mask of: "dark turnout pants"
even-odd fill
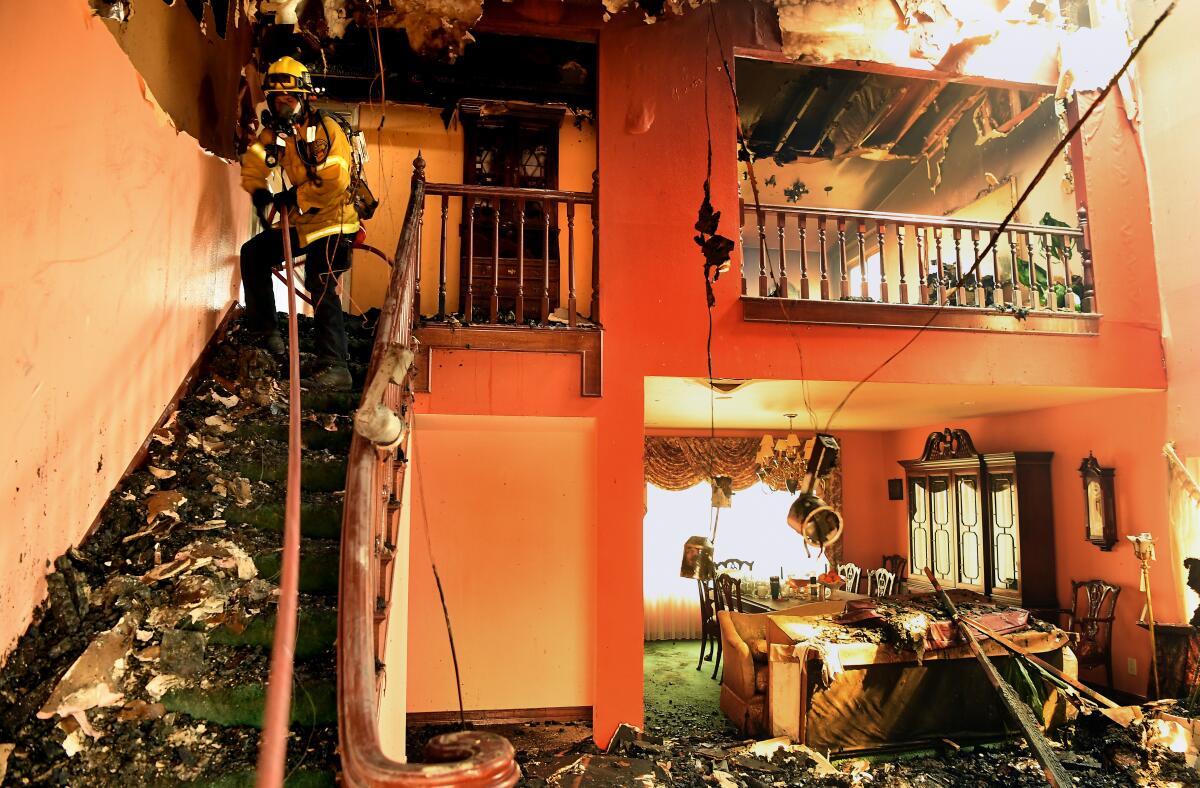
[[[346,365],[348,356],[343,313],[336,289],[340,275],[350,267],[353,235],[337,234],[318,239],[306,246],[300,247],[295,229],[290,232],[293,256],[304,254],[304,286],[313,302],[316,332],[316,352],[319,366]],[[276,227],[262,231],[241,246],[240,265],[246,304],[245,324],[249,330],[260,334],[277,333],[278,329],[272,283],[272,269],[283,262],[282,231]]]

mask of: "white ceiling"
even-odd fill
[[[729,395],[711,391],[703,379],[660,377],[645,378],[645,426],[649,428],[685,429],[710,427],[710,394],[716,429],[784,429],[788,424],[782,413],[797,413],[796,429],[812,430],[804,400],[805,394],[821,429],[825,429],[831,413],[855,383],[842,381],[811,381],[804,385],[798,380],[751,380]],[[889,430],[923,426],[938,422],[1043,408],[1145,392],[1141,389],[1034,386],[1003,384],[977,385],[935,385],[867,382],[860,387],[841,410],[831,428],[838,430]]]

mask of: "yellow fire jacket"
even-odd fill
[[[359,228],[359,219],[348,193],[352,156],[349,141],[336,122],[313,112],[306,126],[299,128],[296,136],[287,136],[277,158],[289,183],[296,188],[297,209],[289,211],[290,224],[296,231],[302,247],[329,235],[356,232]],[[241,157],[241,187],[249,193],[266,188],[270,169],[267,165],[267,146],[278,145],[278,134],[265,128]],[[313,164],[307,167],[297,149],[297,136],[308,157]]]

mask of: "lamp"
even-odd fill
[[[1140,534],[1126,536],[1133,544],[1135,557],[1139,560],[1141,569],[1140,588],[1146,595],[1146,604],[1141,616],[1148,624],[1151,643],[1151,668],[1155,697],[1160,699],[1159,677],[1155,631],[1155,620],[1153,610],[1150,583],[1150,575],[1151,561],[1155,560],[1155,540],[1151,534],[1145,532]]]
[[[758,478],[771,489],[777,491],[785,489],[791,494],[795,494],[799,488],[800,481],[806,473],[807,465],[803,443],[792,430],[792,420],[798,415],[794,413],[783,414],[789,421],[787,437],[776,440],[769,433],[763,436],[756,459]]]

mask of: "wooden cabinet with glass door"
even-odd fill
[[[948,430],[930,434],[921,458],[901,462],[907,474],[909,529],[910,590],[917,592],[932,590],[923,573],[928,565],[942,586],[970,590],[1033,609],[1056,608],[1052,501],[1050,491],[1050,453],[1018,452],[979,454],[964,430]]]
[[[474,221],[469,224],[464,213],[462,229],[462,272],[460,278],[460,303],[466,304],[467,269],[471,270],[474,289],[473,314],[465,317],[469,322],[486,322],[492,287],[496,285],[501,318],[510,313],[517,324],[537,316],[544,292],[548,288],[551,311],[559,304],[559,235],[557,210],[548,210],[536,196],[521,198],[477,198],[465,201],[473,206]],[[525,189],[558,190],[558,139],[564,113],[561,109],[465,101],[460,103],[459,116],[464,128],[464,184]],[[523,300],[523,315],[515,315],[519,294]]]

